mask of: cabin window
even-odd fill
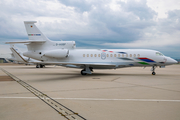
[[[132,57],[132,54],[130,54],[130,57]]]
[[[140,57],[140,54],[138,54],[138,57]]]
[[[94,57],[97,57],[97,54],[94,54]]]
[[[113,57],[113,54],[110,54],[111,57]]]
[[[98,57],[100,57],[100,54],[98,54]]]
[[[118,57],[120,57],[120,54],[118,54]]]
[[[93,57],[93,54],[91,54],[91,57]]]
[[[89,54],[87,54],[87,57],[89,57]]]
[[[136,54],[134,54],[134,57],[136,57]]]
[[[107,57],[109,57],[109,54],[107,54]]]
[[[126,54],[126,57],[128,57],[128,54]]]
[[[124,57],[124,54],[122,54],[122,57]]]
[[[85,54],[83,54],[83,57],[85,57]]]
[[[116,57],[116,54],[114,54],[114,57]]]

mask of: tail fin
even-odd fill
[[[18,54],[22,54],[22,51],[20,50],[18,50],[20,49],[13,44],[10,44],[10,49],[13,48]]]
[[[37,21],[24,21],[25,26],[28,36],[29,40],[44,40],[48,41],[49,40],[37,27],[34,23],[37,23]]]
[[[16,59],[16,61],[21,62],[25,62],[26,63],[28,59],[28,58],[22,55],[22,54],[18,49],[18,48],[11,44],[10,50],[11,50],[13,55]]]

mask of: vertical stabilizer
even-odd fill
[[[25,26],[28,36],[29,40],[47,40],[45,41],[49,40],[37,27],[34,23],[37,23],[37,21],[24,21]]]
[[[10,44],[10,48],[14,48],[17,53],[22,54],[22,51],[20,50],[18,50],[20,49],[13,44]]]
[[[16,46],[11,44],[10,50],[11,50],[14,57],[15,57],[16,61],[26,63],[28,58],[22,55],[21,51],[17,49],[19,48],[15,47]]]

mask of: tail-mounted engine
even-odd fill
[[[57,58],[65,58],[69,56],[69,50],[67,49],[54,49],[56,50],[51,50],[44,53],[43,56]]]

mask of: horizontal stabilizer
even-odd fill
[[[24,41],[20,41],[10,42],[6,42],[6,44],[14,44],[27,43],[43,43],[47,41],[45,40],[28,40]]]

